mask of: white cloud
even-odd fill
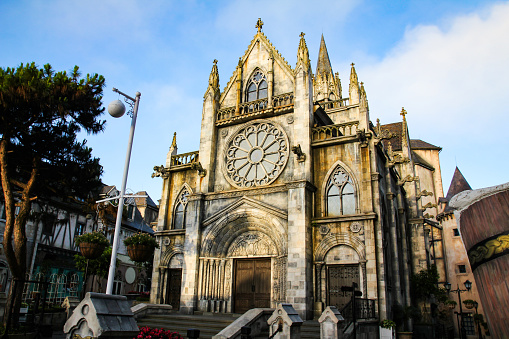
[[[462,166],[470,166],[470,175],[475,176],[473,187],[494,185],[508,180],[501,167],[507,168],[509,161],[501,155],[507,153],[509,138],[501,131],[509,125],[509,86],[507,80],[509,76],[509,45],[506,40],[509,35],[509,3],[491,5],[477,13],[451,18],[443,25],[424,25],[408,28],[401,42],[380,61],[367,66],[358,67],[359,78],[364,81],[370,104],[371,119],[381,118],[382,124],[401,120],[398,114],[403,106],[408,110],[411,137],[425,140],[443,147],[442,160],[446,154],[450,158],[454,156]],[[442,167],[444,186],[448,186],[448,180],[454,169]],[[486,161],[478,162],[481,153],[492,154],[488,157],[493,166],[487,168]],[[453,159],[445,159],[449,166],[453,166]]]
[[[509,102],[507,78],[509,77],[509,46],[506,42],[509,34],[509,4],[498,4],[491,7],[488,13],[482,17],[478,13],[453,19],[447,28],[435,26],[419,26],[407,29],[403,40],[380,62],[361,68],[360,76],[366,83],[368,94],[372,107],[372,114],[389,119],[400,111],[402,105],[408,108],[410,120],[424,127],[446,132],[453,124],[464,129],[473,129],[484,132],[481,128],[493,128],[495,119],[507,119],[507,114],[503,113]],[[369,91],[370,87],[377,91]],[[385,87],[386,91],[379,91]]]

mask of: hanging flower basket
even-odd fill
[[[81,254],[87,259],[96,259],[101,256],[101,255],[104,251],[106,247],[106,246],[102,244],[92,243],[80,243],[79,246]]]
[[[456,301],[452,300],[448,300],[444,303],[450,310],[451,308],[451,310],[455,308],[457,304]]]
[[[105,236],[100,232],[93,232],[89,233],[86,233],[82,235],[75,238],[75,243],[79,246],[81,254],[88,259],[95,259],[99,257],[103,253],[105,249],[109,244],[109,242]]]
[[[152,257],[154,250],[154,246],[149,245],[145,245],[136,244],[127,246],[127,251],[128,255],[132,261],[139,262],[144,262],[149,261]]]
[[[469,300],[471,299],[467,300],[466,300],[463,302],[465,306],[467,309],[471,309],[475,307],[475,303],[477,303],[473,300]]]
[[[127,248],[128,255],[132,261],[139,262],[144,262],[149,261],[152,257],[155,248],[159,248],[159,245],[154,236],[151,235],[151,234],[139,232],[125,239],[124,243]]]

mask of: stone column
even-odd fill
[[[194,194],[189,197],[188,206],[188,213],[186,221],[186,232],[184,244],[184,254],[185,256],[183,266],[182,278],[181,299],[180,312],[186,314],[192,314],[197,307],[198,280],[199,278],[199,245],[201,242],[201,233],[200,229],[201,219],[201,213],[203,202],[203,194]]]
[[[310,320],[313,316],[313,283],[311,217],[311,208],[312,204],[311,199],[312,193],[307,189],[308,182],[294,183],[288,191],[288,255],[287,270],[286,301],[292,304],[299,313],[302,318]]]
[[[272,100],[273,94],[273,87],[274,77],[273,75],[274,57],[272,53],[270,53],[269,65],[268,76],[268,108],[274,107],[273,106],[273,98]]]

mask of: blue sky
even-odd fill
[[[256,31],[255,25],[259,16],[264,21],[263,32],[291,65],[295,66],[300,32],[304,32],[314,70],[322,32],[325,39],[334,72],[338,72],[345,90],[348,85],[350,63],[355,62],[359,79],[365,83],[372,122],[379,118],[382,124],[400,121],[401,106],[407,110],[411,138],[424,140],[443,148],[440,155],[444,190],[447,191],[455,166],[459,167],[474,189],[508,182],[508,153],[509,97],[509,1],[364,1],[360,0],[312,1],[243,0],[239,1],[138,1],[130,0],[46,1],[0,0],[0,67],[16,67],[22,62],[50,63],[56,70],[70,70],[77,64],[83,73],[99,73],[106,77],[103,105],[119,98],[111,89],[115,87],[134,97],[136,90],[142,93],[127,187],[134,191],[147,190],[155,202],[161,197],[162,179],[151,177],[153,166],[164,164],[174,131],[176,132],[179,153],[198,150],[202,104],[213,60],[218,59],[221,89],[225,86]],[[130,122],[130,118],[113,119],[106,113],[107,126],[104,134],[85,136],[104,167],[103,182],[120,187],[125,158]]]

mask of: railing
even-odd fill
[[[237,116],[247,115],[265,110],[268,108],[268,98],[260,99],[240,104],[239,109]],[[286,93],[275,96],[272,99],[272,105],[275,109],[279,109],[284,107],[293,105],[294,99],[293,91],[289,93]],[[235,109],[236,111],[236,107],[232,106],[219,110],[217,114],[217,121],[220,121],[230,119],[236,116]]]
[[[32,302],[36,294],[45,291],[46,299],[46,303],[51,304],[60,305],[67,296],[78,297],[78,291],[80,284],[80,278],[78,274],[74,273],[68,277],[66,274],[51,274],[48,281],[45,281],[45,276],[40,272],[31,277],[27,275],[23,290],[22,301],[28,304]]]
[[[243,103],[239,106],[239,115],[243,115],[256,112],[261,111],[267,108],[268,106],[268,100],[269,99],[265,98],[263,99],[259,99],[254,101]]]
[[[349,98],[343,98],[343,99],[331,101],[326,101],[320,102],[320,104],[325,110],[330,109],[336,108],[347,107],[349,104]]]
[[[359,125],[359,121],[354,121],[350,122],[341,124],[331,125],[316,127],[312,129],[312,141],[318,141],[332,139],[337,137],[351,135],[355,135],[357,131]]]
[[[293,92],[289,92],[291,93],[287,93],[275,96],[272,99],[273,103],[273,107],[277,108],[280,107],[290,105],[294,104],[293,103],[294,97]]]
[[[181,154],[175,155],[171,157],[170,167],[188,165],[199,161],[198,160],[199,151],[194,151],[196,152],[192,152]]]
[[[362,319],[371,319],[375,318],[375,300],[359,298],[355,298],[355,320]],[[350,300],[343,308],[340,312],[345,320],[345,324],[344,329],[346,330],[354,320],[352,306],[352,301]]]

